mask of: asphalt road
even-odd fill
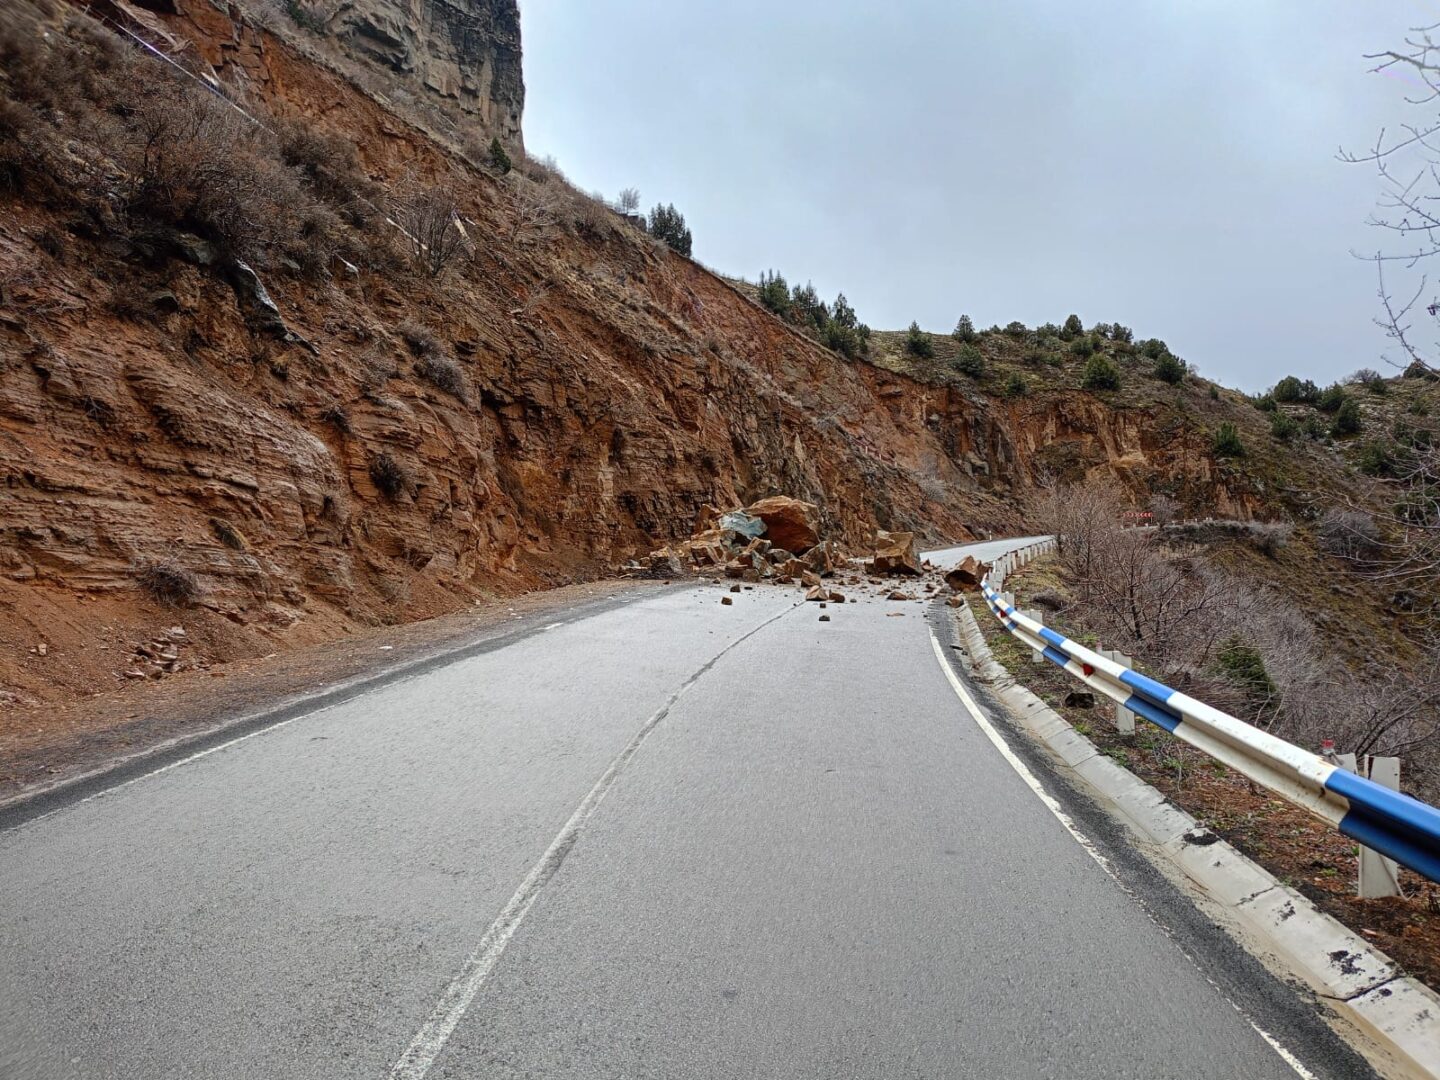
[[[566,622],[544,624],[514,642],[261,730],[0,833],[0,1076],[102,1078],[827,1078],[1294,1078],[1298,1073],[1257,1029],[1262,1027],[1318,1077],[1366,1075],[1303,1001],[1234,949],[1082,806],[1074,817],[1109,869],[1066,828],[960,704],[931,643],[947,639],[947,608],[877,600],[818,609],[788,589],[755,588],[720,606],[721,588],[661,589]]]

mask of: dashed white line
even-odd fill
[[[596,782],[487,930],[440,998],[437,1005],[390,1072],[391,1080],[421,1080],[432,1066],[546,884],[553,878],[567,854],[573,848],[585,823],[592,816],[629,761],[681,697],[728,652],[793,609],[793,605],[762,622],[726,646],[687,679],[641,727]]]

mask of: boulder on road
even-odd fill
[[[819,543],[819,511],[817,505],[786,496],[773,496],[758,501],[745,508],[745,513],[762,521],[765,526],[764,536],[773,545],[795,554],[802,554]]]
[[[981,581],[990,570],[989,564],[981,562],[972,556],[967,556],[945,575],[945,581],[955,591],[968,591],[978,589]]]
[[[874,554],[868,568],[874,573],[897,575],[918,575],[922,572],[913,533],[877,530],[874,546]]]

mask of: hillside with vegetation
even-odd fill
[[[693,239],[680,211],[665,202],[643,217],[634,191],[611,204],[575,189],[553,163],[530,159],[505,125],[456,133],[452,122],[325,47],[326,26],[256,4],[227,9],[185,0],[158,9],[11,4],[0,41],[0,329],[8,358],[0,372],[0,560],[1,692],[21,706],[122,685],[157,668],[130,659],[160,632],[183,621],[188,643],[167,674],[462,609],[480,599],[612,574],[632,557],[689,534],[706,511],[783,493],[817,503],[828,535],[861,552],[876,528],[911,530],[933,543],[1035,529],[1037,497],[1051,483],[1113,476],[1131,505],[1181,517],[1294,523],[1293,553],[1307,552],[1324,508],[1354,494],[1383,394],[1357,389],[1362,431],[1310,438],[1305,403],[1278,402],[1273,412],[1197,376],[1159,341],[1137,340],[1123,325],[959,328],[953,334],[871,331],[843,296],[829,302],[768,272],[756,286],[719,277],[688,257]],[[511,79],[493,107],[476,104],[473,115],[508,117],[520,90]],[[1398,388],[1385,403],[1429,392]],[[1300,437],[1276,426],[1293,413]]]

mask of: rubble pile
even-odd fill
[[[691,539],[657,550],[623,568],[631,575],[678,577],[690,572],[720,573],[729,578],[753,583],[762,581],[801,582],[812,588],[846,562],[846,557],[836,541],[820,539],[820,511],[815,504],[784,496],[771,496],[748,506],[723,512],[708,506],[703,509]]]
[[[187,634],[182,626],[172,626],[151,639],[136,646],[130,661],[130,667],[123,672],[123,677],[130,679],[155,679],[202,665],[181,656],[181,650],[187,643]]]

